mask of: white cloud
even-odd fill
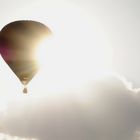
[[[50,95],[45,97],[36,99],[31,97],[30,99],[27,98],[23,100],[15,100],[8,102],[7,107],[6,114],[2,115],[1,120],[1,132],[5,133],[7,132],[11,135],[15,135],[20,137],[35,138],[39,140],[94,140],[133,140],[138,139],[139,136],[137,132],[139,131],[140,123],[140,104],[139,91],[131,90],[124,83],[120,78],[113,77],[109,77],[104,79],[93,82],[89,85],[76,90],[66,92],[59,96],[59,92],[56,99],[54,95]]]
[[[7,135],[9,134],[0,133],[0,140],[38,140],[33,138],[30,139],[26,138],[22,138],[15,136]]]

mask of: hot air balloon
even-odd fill
[[[43,38],[47,38],[48,37],[51,35],[51,30],[45,25],[41,23],[36,21],[26,20],[21,20],[19,21],[15,21],[10,23],[3,27],[1,31],[0,32],[0,53],[2,57],[4,60],[15,74],[19,79],[24,86],[23,93],[27,93],[27,88],[26,86],[29,82],[34,76],[37,72],[39,68],[35,58],[34,55],[39,43]]]

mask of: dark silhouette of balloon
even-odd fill
[[[39,69],[37,64],[36,59],[34,56],[35,51],[37,48],[40,41],[45,37],[47,37],[51,35],[51,32],[49,28],[45,25],[39,22],[27,20],[20,20],[22,21],[18,21],[12,22],[8,24],[4,27],[3,28],[0,33],[0,53],[3,58],[5,61],[16,75],[25,87],[23,91],[25,93],[27,93],[27,89],[26,86],[30,80],[31,80],[38,70]]]

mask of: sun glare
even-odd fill
[[[86,82],[89,80],[97,79],[109,74],[111,70],[110,67],[112,63],[112,51],[109,45],[105,42],[102,34],[98,34],[97,30],[95,25],[94,27],[93,19],[89,16],[85,14],[88,14],[82,10],[74,7],[72,12],[69,8],[61,8],[61,11],[58,12],[56,16],[56,20],[50,22],[48,26],[51,29],[54,36],[50,38],[44,38],[38,45],[38,49],[36,54],[36,58],[39,64],[40,70],[39,76],[35,79],[40,82],[45,80],[45,88],[48,83],[47,90],[60,91],[63,89],[67,89],[70,87],[76,87],[79,83]],[[53,14],[52,17],[55,18]]]
[[[47,58],[47,54],[49,47],[52,47],[52,37],[44,37],[44,39],[43,37],[41,41],[39,41],[38,45],[37,43],[37,48],[35,52],[35,58],[40,68],[40,69],[44,68],[42,67],[46,65]]]
[[[35,13],[36,9],[30,12],[31,9],[27,9],[28,13],[29,14],[23,13],[24,19],[28,15],[27,19],[35,20],[45,24],[49,27],[52,32],[53,36],[49,38],[43,38],[37,46],[38,46],[35,54],[35,58],[40,68],[40,71],[34,77],[28,86],[30,92],[36,95],[41,92],[45,94],[51,92],[60,92],[63,90],[68,90],[68,92],[70,88],[81,86],[82,83],[102,77],[109,73],[111,71],[110,67],[112,63],[112,51],[109,44],[106,40],[105,36],[98,31],[99,26],[95,21],[96,19],[85,10],[80,8],[76,5],[70,3],[66,3],[62,0],[62,3],[57,3],[54,7],[54,3],[50,3],[46,9],[46,6]],[[35,3],[33,7],[40,6],[39,3]],[[13,83],[13,89],[15,88],[14,85],[17,84],[15,78],[15,83]],[[39,14],[39,17],[35,16]],[[56,12],[54,12],[54,8]],[[44,17],[44,13],[46,14]]]

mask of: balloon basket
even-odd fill
[[[23,92],[25,94],[29,93],[28,92],[27,87],[24,87]]]

